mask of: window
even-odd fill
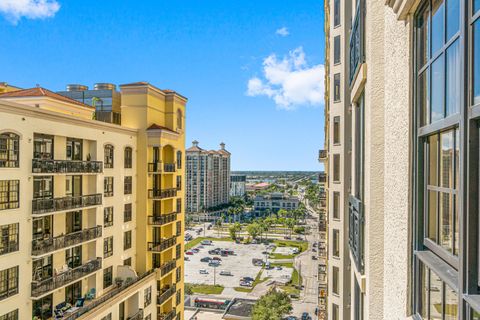
[[[32,307],[32,314],[34,318],[35,319],[44,320],[51,319],[53,315],[53,295],[51,294],[39,299],[33,300]]]
[[[132,194],[132,177],[130,176],[126,176],[124,182],[124,194]]]
[[[130,203],[124,205],[124,222],[128,222],[132,220],[132,204]]]
[[[83,145],[82,140],[79,139],[67,138],[66,151],[66,159],[69,160],[79,160],[79,161],[83,160],[82,153]]]
[[[333,181],[336,182],[340,182],[340,155],[338,154],[334,154],[333,157]]]
[[[114,149],[113,145],[107,144],[104,148],[104,168],[113,168],[114,164]]]
[[[341,54],[340,50],[341,50],[340,36],[335,36],[334,39],[334,64],[336,64],[340,63],[341,58]]]
[[[341,98],[340,89],[340,74],[338,73],[336,74],[334,74],[334,102],[339,102]]]
[[[176,282],[182,281],[181,280],[182,271],[181,273],[181,267],[179,266],[176,270]]]
[[[53,159],[54,145],[54,138],[53,136],[34,133],[34,152],[33,157],[36,159],[50,160]]]
[[[339,257],[340,253],[340,242],[339,244],[340,239],[339,236],[340,238],[339,230],[335,229],[333,231],[332,255],[335,257]]]
[[[113,236],[111,236],[109,237],[104,239],[104,258],[105,258],[109,257],[113,255]]]
[[[177,129],[182,129],[183,125],[183,115],[181,110],[179,109],[177,109]]]
[[[69,303],[74,306],[77,300],[78,299],[82,297],[82,280],[77,282],[70,285],[65,288],[65,302]]]
[[[53,176],[36,176],[34,177],[33,178],[33,198],[36,199],[49,199],[53,198]]]
[[[130,147],[126,147],[124,150],[124,168],[132,168],[132,159],[133,155],[132,148]]]
[[[0,300],[2,300],[18,293],[18,278],[19,276],[18,271],[19,267],[17,266],[11,268],[0,271]]]
[[[105,289],[109,287],[113,284],[113,267],[111,266],[109,267],[104,269],[103,272],[103,289]]]
[[[182,209],[182,200],[181,198],[177,198],[177,202],[176,205],[177,211],[175,212],[180,213],[181,213]]]
[[[333,192],[333,219],[340,219],[340,193],[338,192]]]
[[[334,0],[334,27],[335,27],[339,26],[341,22],[340,21],[340,0]]]
[[[0,180],[0,210],[12,209],[19,208],[19,180]]]
[[[128,231],[124,232],[124,250],[130,249],[132,246],[132,231]]]
[[[335,116],[333,120],[333,144],[340,144],[340,118],[339,116]]]
[[[105,197],[109,197],[113,196],[114,188],[114,178],[112,177],[105,177],[104,180],[104,195]]]
[[[181,244],[177,244],[176,247],[176,258],[177,260],[180,259],[182,253],[181,252]]]
[[[354,118],[355,124],[353,141],[354,141],[354,176],[354,187],[355,195],[357,199],[363,200],[364,190],[364,162],[365,146],[364,142],[365,136],[364,129],[365,131],[364,118],[364,97],[363,92],[355,105],[354,114]]]
[[[0,168],[19,168],[19,136],[13,133],[8,132],[0,134]]]
[[[181,176],[177,176],[176,179],[176,188],[177,190],[181,190],[182,184],[182,178]]]
[[[152,287],[150,286],[144,290],[144,307],[146,307],[151,304],[152,292]]]
[[[176,235],[179,236],[181,235],[181,221],[177,221],[176,224]]]
[[[19,223],[14,223],[16,224],[12,224],[0,226],[0,255],[12,252],[19,251]]]
[[[108,207],[104,208],[104,227],[109,227],[113,225],[114,214],[113,213],[114,207],[112,206],[110,207]]]
[[[112,320],[112,315],[110,312],[109,314],[101,318],[101,320]]]
[[[182,153],[181,151],[177,151],[176,155],[177,161],[177,169],[181,169],[182,167]]]
[[[332,304],[332,320],[340,320],[339,311],[339,306],[335,304]]]
[[[178,306],[181,302],[182,298],[181,293],[181,289],[179,289],[176,293],[176,306]]]
[[[8,313],[1,316],[0,315],[0,320],[18,320],[18,309],[17,309]]]
[[[335,266],[333,266],[332,269],[332,292],[337,295],[339,294],[339,268]]]
[[[151,314],[150,314],[146,316],[145,319],[146,320],[151,320]]]
[[[132,265],[132,261],[131,257],[126,259],[125,259],[123,263],[124,266],[130,266]]]
[[[74,268],[79,267],[82,263],[82,247],[81,245],[66,250],[65,253],[65,262],[69,268],[73,269]]]
[[[49,255],[32,261],[32,280],[35,281],[40,281],[51,278],[53,275],[53,268],[52,263],[53,255]]]

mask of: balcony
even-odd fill
[[[141,320],[145,319],[143,317],[144,313],[143,309],[139,309],[134,315],[127,317],[127,320]]]
[[[148,163],[148,173],[172,173],[176,172],[176,164],[174,163],[162,163],[161,161],[157,161],[157,162]]]
[[[317,161],[323,162],[327,160],[328,155],[328,151],[324,149],[320,150],[319,151],[318,158],[319,160]]]
[[[98,238],[102,236],[102,226],[98,226],[91,228],[80,231],[58,236],[45,239],[35,240],[32,241],[32,255],[37,256],[83,243],[84,242]]]
[[[363,207],[361,201],[355,197],[351,195],[349,199],[349,241],[350,251],[353,257],[356,267],[359,272],[363,274],[364,266],[364,248],[363,244],[364,230],[364,220]]]
[[[149,199],[164,199],[174,197],[176,197],[177,193],[177,192],[176,188],[170,188],[168,189],[149,189],[148,191],[148,195]]]
[[[161,240],[160,242],[148,242],[148,251],[161,252],[175,245],[176,243],[176,236],[173,236],[173,237]]]
[[[163,167],[164,171],[164,172],[168,173],[172,173],[176,172],[176,164],[174,163],[165,163]]]
[[[167,301],[169,299],[175,294],[176,290],[176,285],[174,284],[171,286],[165,286],[159,293],[159,295],[157,299],[157,304],[160,305]]]
[[[172,213],[162,215],[158,215],[148,216],[148,224],[151,225],[163,225],[177,220],[178,213],[174,212]]]
[[[174,309],[167,313],[164,313],[160,314],[157,316],[157,320],[171,320],[175,319],[176,315],[176,310],[177,309],[173,308]]]
[[[102,194],[91,194],[93,195],[88,195],[72,197],[67,197],[47,199],[34,199],[32,202],[32,214],[42,214],[55,212],[60,211],[66,211],[79,209],[87,207],[101,205],[102,203]]]
[[[161,275],[162,276],[164,276],[176,268],[176,260],[172,260],[170,261],[165,263],[160,267]]]
[[[67,174],[74,173],[81,173],[86,174],[90,173],[95,174],[103,172],[103,162],[99,161],[86,161],[64,160],[37,159],[36,159],[32,159],[32,173],[37,174],[48,174],[63,173]]]
[[[350,47],[350,85],[352,84],[360,68],[360,66],[364,61],[365,57],[364,56],[364,8],[363,10],[364,3],[362,0],[358,1],[355,15],[355,19],[352,25],[349,47]]]
[[[321,232],[326,232],[327,230],[327,225],[326,221],[319,221],[318,226],[318,230]]]
[[[97,259],[91,260],[80,266],[66,271],[58,274],[51,278],[46,279],[41,281],[35,281],[31,283],[32,297],[39,297],[51,291],[62,287],[76,281],[97,271],[102,268],[102,258],[95,258]]]

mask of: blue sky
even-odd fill
[[[317,150],[323,147],[323,66],[324,56],[323,1],[317,0],[217,0],[97,1],[47,0],[41,4],[36,0],[3,0],[0,4],[0,31],[2,38],[0,80],[22,87],[32,87],[36,84],[54,90],[61,90],[69,83],[80,83],[92,86],[96,82],[110,82],[119,84],[137,81],[148,81],[161,88],[175,90],[189,98],[187,109],[187,148],[195,138],[204,149],[216,148],[222,140],[232,154],[232,170],[320,170],[321,166],[317,161]]]

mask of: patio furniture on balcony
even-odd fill
[[[174,307],[170,312],[164,313],[162,313],[157,316],[157,320],[173,320],[176,316],[176,310]]]

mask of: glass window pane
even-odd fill
[[[428,181],[428,185],[437,186],[438,184],[438,169],[437,171],[438,163],[438,135],[433,135],[428,138],[428,145],[429,149],[428,153],[429,159],[427,165],[426,171],[427,171],[429,176]]]
[[[418,77],[418,101],[420,113],[420,127],[430,123],[430,117],[429,109],[430,111],[429,102],[429,69],[427,69]]]
[[[433,62],[431,69],[431,106],[431,122],[435,122],[444,118],[444,56],[443,54]]]
[[[428,191],[428,224],[427,237],[432,240],[432,241],[437,242],[437,192],[433,191]]]
[[[454,194],[453,198],[454,202],[454,221],[453,238],[454,236],[453,243],[454,247],[453,250],[453,254],[457,256],[458,256],[459,250],[459,224],[458,215],[460,211],[459,210],[459,203],[456,196]]]
[[[447,28],[447,41],[454,35],[458,32],[459,28],[459,22],[460,18],[459,11],[459,0],[447,0],[447,8],[446,6],[447,14],[447,22],[446,20]]]
[[[424,12],[421,13],[417,18],[417,49],[418,51],[417,68],[421,68],[426,63],[429,58],[429,33],[430,27],[429,18],[430,14],[429,7],[425,6]]]
[[[460,184],[459,164],[460,158],[460,143],[459,134],[459,130],[458,127],[455,131],[455,166],[454,164],[455,170],[455,188],[458,189]]]
[[[471,1],[473,2],[473,14],[475,14],[480,8],[480,0],[475,0]]]
[[[432,55],[443,46],[444,42],[444,24],[445,6],[443,0],[432,0]]]
[[[440,137],[441,141],[440,169],[440,186],[447,188],[453,188],[454,186],[453,180],[454,178],[453,172],[454,158],[453,152],[454,148],[454,139],[453,135],[454,131],[442,132]]]
[[[458,316],[458,297],[456,292],[447,285],[445,285],[445,320],[456,320]]]
[[[477,20],[473,25],[473,70],[472,74],[473,80],[473,103],[476,104],[480,103],[480,20]],[[477,1],[480,3],[480,0]]]
[[[439,221],[440,225],[440,245],[446,249],[447,251],[452,252],[453,244],[453,202],[452,195],[449,193],[440,192],[439,195],[440,199],[439,203],[440,203],[439,207],[440,217]]]
[[[460,59],[459,40],[457,40],[447,49],[446,60],[446,112],[447,116],[454,114],[459,112],[460,100],[461,89],[460,88],[461,79],[460,72]]]
[[[429,289],[430,297],[429,309],[430,311],[430,318],[428,319],[442,320],[442,287],[443,285],[441,280],[434,272],[430,272],[430,291]]]

